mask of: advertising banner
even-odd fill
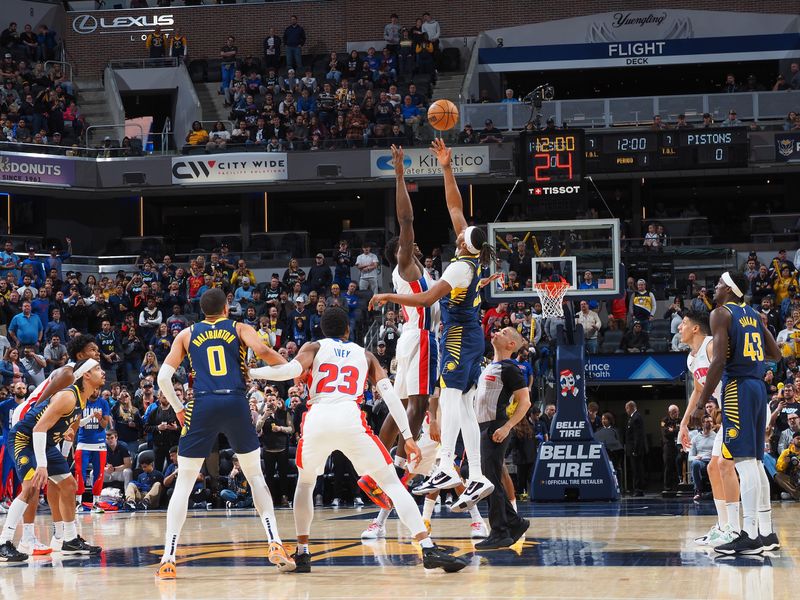
[[[75,160],[71,159],[44,155],[3,153],[0,157],[0,181],[36,185],[63,186],[75,186]]]
[[[489,148],[485,146],[452,147],[452,160],[453,172],[457,175],[485,174],[490,172]],[[440,176],[442,172],[437,160],[428,148],[404,148],[404,157],[405,175],[411,177]],[[371,177],[394,177],[394,167],[390,150],[374,150],[370,151],[371,171]]]
[[[795,162],[800,161],[800,133],[775,133],[775,142],[776,160],[780,162]]]
[[[270,182],[288,179],[287,153],[226,153],[217,155],[179,156],[172,158],[172,183],[180,185],[197,185]]]
[[[586,366],[586,376],[593,384],[604,383],[617,383],[633,381],[650,382],[665,382],[674,381],[681,377],[687,368],[685,353],[662,353],[656,354],[650,353],[636,354],[589,355]]]

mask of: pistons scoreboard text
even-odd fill
[[[584,141],[584,132],[580,130],[565,130],[563,131],[539,132],[521,135],[522,146],[521,151],[522,167],[521,171],[527,182],[530,195],[539,197],[556,196],[574,198],[582,195],[585,158]]]

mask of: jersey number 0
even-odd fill
[[[207,356],[209,368],[209,373],[214,376],[226,376],[228,371],[225,358],[224,349],[220,346],[212,346],[207,349]]]

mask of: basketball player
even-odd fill
[[[254,328],[227,318],[229,308],[223,290],[213,287],[202,294],[199,304],[205,320],[181,331],[175,339],[158,375],[159,388],[175,411],[182,426],[178,449],[178,474],[167,514],[165,548],[157,574],[159,579],[176,579],[176,544],[187,515],[188,500],[205,458],[209,455],[219,433],[224,433],[238,457],[241,468],[251,487],[254,503],[269,540],[268,560],[282,571],[293,571],[296,565],[286,552],[279,537],[272,499],[261,469],[260,445],[246,397],[246,355],[249,347],[259,359],[272,364],[282,364],[287,361],[266,344]],[[185,408],[175,393],[172,378],[187,354],[192,365],[194,398]]]
[[[481,472],[480,432],[473,404],[473,399],[484,349],[483,331],[479,320],[481,268],[494,260],[494,248],[488,244],[486,234],[475,226],[468,227],[463,212],[462,200],[452,169],[452,152],[440,138],[433,141],[432,149],[443,171],[447,206],[456,234],[456,257],[446,269],[438,281],[426,291],[414,294],[377,294],[370,299],[370,307],[392,302],[408,307],[427,308],[440,301],[442,319],[444,326],[440,381],[441,445],[438,453],[439,465],[429,477],[413,490],[414,494],[425,495],[437,489],[455,488],[461,481],[453,466],[455,446],[460,430],[471,469],[465,491],[452,506],[452,510],[461,511],[471,509],[477,502],[491,494],[494,488]]]
[[[407,454],[412,463],[423,457],[413,438],[404,408],[385,372],[373,355],[349,340],[349,317],[340,307],[330,307],[323,312],[320,325],[325,339],[306,343],[294,359],[286,365],[250,369],[251,378],[283,381],[299,377],[309,371],[309,409],[303,416],[300,441],[297,448],[296,461],[299,473],[294,500],[294,512],[298,545],[294,556],[298,572],[306,573],[311,571],[311,557],[308,546],[311,523],[313,519],[313,489],[330,453],[338,449],[350,459],[358,473],[370,476],[390,498],[401,520],[422,547],[423,565],[427,569],[441,568],[447,572],[459,571],[468,565],[465,560],[453,556],[432,542],[412,497],[400,481],[392,465],[392,459],[385,447],[367,426],[359,404],[367,378],[374,382],[397,424],[404,441]]]
[[[772,528],[769,482],[761,460],[764,450],[767,403],[766,391],[762,380],[765,369],[764,359],[779,360],[781,355],[773,336],[762,324],[759,314],[743,300],[747,281],[741,272],[724,272],[716,286],[714,300],[717,307],[710,314],[710,325],[715,352],[710,364],[697,407],[703,407],[722,379],[722,419],[723,439],[721,453],[723,459],[733,461],[740,479],[743,525],[743,529],[732,542],[716,546],[715,551],[724,554],[760,554],[764,551],[779,549],[780,543]]]
[[[740,531],[739,520],[739,485],[733,462],[721,459],[723,432],[721,425],[721,413],[717,407],[711,415],[718,427],[714,441],[711,457],[707,469],[718,517],[717,522],[706,535],[695,539],[696,544],[713,547],[733,541]],[[695,410],[706,381],[707,373],[714,354],[713,339],[710,334],[709,317],[704,313],[689,311],[679,326],[680,341],[690,347],[690,352],[687,356],[687,365],[694,379],[694,387],[681,422],[679,439],[683,447],[688,451],[691,446],[688,425],[692,415],[700,416],[705,412]],[[712,396],[718,403],[721,398],[721,385],[718,384]]]
[[[404,317],[403,331],[396,345],[397,368],[394,389],[405,405],[412,436],[417,439],[428,408],[428,399],[434,388],[438,365],[438,346],[439,308],[437,304],[427,308],[409,308],[401,306]],[[391,149],[396,178],[396,208],[400,231],[399,236],[387,241],[385,254],[389,263],[395,265],[392,275],[393,287],[398,294],[413,294],[427,290],[435,283],[419,260],[419,251],[415,243],[414,220],[413,209],[404,178],[403,149],[392,144]],[[362,477],[357,484],[385,512],[392,508],[388,499],[369,477]],[[379,436],[385,447],[390,448],[398,441],[399,430],[391,415],[384,420]],[[398,444],[394,463],[401,474],[407,465],[403,444]]]
[[[78,494],[77,504],[81,504],[83,494],[85,490],[85,480],[88,464],[92,465],[93,482],[92,489],[93,498],[92,512],[103,513],[103,509],[99,505],[99,499],[103,486],[107,452],[106,445],[106,427],[110,419],[110,407],[108,401],[101,397],[88,401],[83,413],[77,435],[77,442],[74,456],[76,477],[78,484],[77,494]]]
[[[61,554],[94,555],[101,553],[101,547],[88,545],[78,534],[76,529],[74,496],[77,488],[77,483],[58,445],[67,438],[73,437],[87,400],[105,383],[105,372],[94,358],[75,364],[75,371],[82,373],[74,385],[31,408],[12,429],[6,446],[8,451],[13,452],[17,473],[22,483],[22,491],[10,507],[0,539],[0,561],[16,562],[28,559],[27,555],[17,551],[12,542],[16,527],[30,503],[38,504],[39,491],[45,483],[59,489],[60,515],[64,523],[64,540],[61,549]]]
[[[70,386],[89,369],[84,361],[81,372],[75,370],[75,362],[90,359],[99,361],[100,353],[94,337],[90,335],[78,335],[70,340],[67,346],[69,361],[62,367],[52,372],[48,378],[36,387],[26,400],[16,407],[11,417],[11,427],[23,419],[31,408],[49,399],[53,394]],[[61,515],[60,487],[48,485],[46,495],[53,522],[53,533],[49,546],[41,543],[36,538],[34,525],[38,502],[30,502],[23,518],[23,532],[19,551],[36,556],[60,551],[64,540],[64,521]],[[61,444],[62,455],[68,458],[72,445],[72,439],[69,435]],[[12,450],[6,453],[12,456]]]

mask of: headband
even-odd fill
[[[729,273],[730,272],[724,272],[721,277],[722,281],[728,286],[729,286],[736,296],[740,298],[744,298],[744,293],[740,289],[733,280]]]
[[[479,254],[480,251],[473,244],[471,238],[472,232],[478,228],[475,226],[468,226],[464,232],[464,240],[467,250],[472,254]]]
[[[100,364],[95,360],[90,358],[78,369],[74,371],[74,378],[76,381],[79,379],[89,371]]]

